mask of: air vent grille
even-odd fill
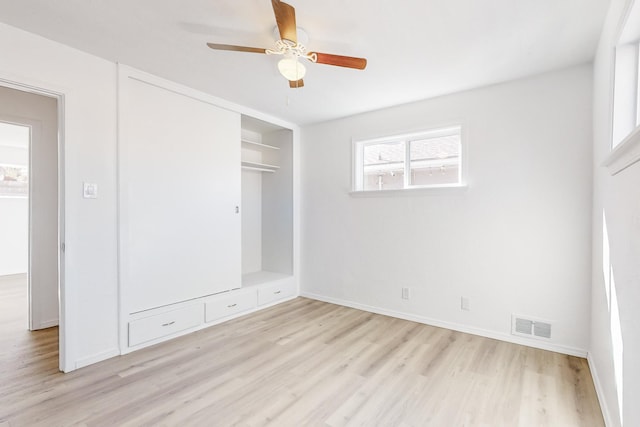
[[[540,338],[551,339],[551,329],[552,325],[551,322],[534,319],[528,316],[512,315],[512,334],[522,336],[533,338]]]
[[[520,318],[516,318],[515,323],[515,332],[522,334],[532,335],[531,334],[532,328],[534,323],[530,320]]]
[[[533,334],[538,337],[547,338],[551,338],[551,325],[550,323],[540,322],[534,322]]]

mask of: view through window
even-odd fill
[[[357,142],[355,146],[355,191],[371,191],[450,186],[460,186],[462,182],[462,151],[461,128],[456,126],[403,136],[391,137],[387,139]]]

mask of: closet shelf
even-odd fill
[[[256,142],[246,139],[242,139],[241,141],[242,143],[261,148],[266,148],[275,150],[279,150],[280,148],[275,146],[264,144]]]
[[[272,173],[281,167],[274,165],[266,164],[254,162],[243,161],[241,162],[242,168],[243,169],[248,170],[252,170],[266,172],[270,172]]]
[[[268,271],[258,271],[253,273],[243,274],[242,277],[242,287],[254,286],[286,279],[294,277],[290,274],[279,273]]]

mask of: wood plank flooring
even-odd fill
[[[586,360],[438,328],[302,298],[121,357],[114,358],[65,375],[57,371],[57,328],[36,333],[17,332],[0,316],[0,426],[263,426],[563,426],[604,426]],[[0,280],[0,312],[6,313],[4,306],[19,294]]]

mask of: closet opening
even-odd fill
[[[291,130],[247,116],[242,116],[241,146],[242,172],[241,182],[242,186],[242,287],[251,286],[292,278],[293,272],[293,135]]]

